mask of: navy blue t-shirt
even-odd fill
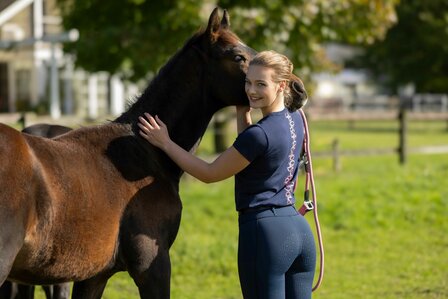
[[[236,210],[240,210],[260,206],[283,206],[295,204],[294,192],[295,182],[297,177],[300,154],[303,145],[304,131],[302,116],[297,112],[290,112],[285,109],[279,112],[273,112],[262,119],[256,124],[249,127],[239,134],[233,145],[235,149],[243,155],[251,163],[235,176],[235,194]]]

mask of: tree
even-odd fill
[[[365,49],[365,53],[357,59],[355,65],[365,67],[372,70],[373,76],[389,87],[391,92],[396,92],[400,86],[410,83],[414,84],[418,93],[431,92],[448,93],[448,2],[444,0],[421,1],[417,0],[408,0],[401,2],[397,9],[398,22],[388,31],[384,39],[378,41]]]
[[[224,7],[232,8],[234,28],[238,28],[238,33],[252,46],[258,49],[274,49],[284,53],[291,58],[295,66],[300,69],[299,74],[303,76],[307,76],[316,71],[334,69],[334,65],[326,59],[323,47],[325,43],[335,41],[345,43],[370,43],[379,38],[383,37],[388,28],[395,22],[395,10],[396,0],[296,0],[267,0],[263,1],[247,0],[222,0],[218,3]]]
[[[174,0],[161,1],[141,0],[103,1],[99,0],[59,0],[58,2],[63,18],[63,24],[66,29],[77,28],[80,32],[80,37],[78,42],[66,46],[65,50],[76,53],[76,64],[89,71],[107,71],[111,73],[121,73],[126,77],[134,81],[146,76],[150,71],[154,72],[181,46],[185,39],[189,36],[203,24],[199,14],[203,5],[202,1]]]
[[[113,73],[121,71],[133,79],[143,78],[149,70],[155,72],[195,30],[205,23],[209,12],[201,14],[205,7],[214,7],[207,1],[175,0],[163,1],[137,0],[108,1],[107,4],[99,0],[59,0],[65,28],[77,28],[80,32],[80,38],[77,43],[67,46],[67,50],[73,50],[77,55],[77,64],[90,71],[106,70]],[[387,29],[395,20],[394,6],[398,0],[266,0],[262,1],[248,0],[219,0],[216,4],[229,10],[233,29],[247,44],[258,50],[270,48],[280,51],[288,55],[300,71],[301,76],[309,75],[312,71],[332,67],[326,60],[321,45],[328,41],[361,42],[367,43],[383,36]]]

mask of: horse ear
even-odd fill
[[[212,39],[216,33],[220,28],[219,9],[216,7],[211,14],[209,18],[208,26],[206,30],[206,32]]]
[[[229,14],[228,14],[227,10],[224,10],[223,16],[221,22],[221,27],[224,29],[228,29],[230,26]]]

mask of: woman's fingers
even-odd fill
[[[146,133],[150,132],[150,128],[149,128],[146,126],[140,123],[137,124],[141,130],[142,131]]]
[[[157,116],[159,115],[157,115],[154,117],[148,113],[144,113],[144,114],[146,117],[146,119],[142,117],[138,117],[141,121],[143,123],[151,129],[155,129],[154,128],[158,129],[161,127],[166,127],[165,123]]]
[[[158,124],[162,127],[166,127],[165,123],[157,116],[159,115],[156,115],[156,120]]]
[[[150,124],[152,125],[154,129],[160,129],[160,127],[156,121],[153,117],[152,117],[148,119]]]
[[[140,123],[138,124],[142,124],[145,127],[150,129],[154,129],[152,125],[144,118],[143,117],[139,117],[139,119]]]
[[[148,113],[144,113],[146,117],[147,118],[150,125],[152,125],[153,128],[158,129],[160,128],[158,123],[157,122],[154,118],[153,116],[152,116]]]
[[[148,135],[144,132],[140,130],[139,133],[143,138],[147,139],[148,137]]]

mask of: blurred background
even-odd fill
[[[305,111],[309,118],[320,212],[326,250],[326,275],[322,286],[315,294],[315,298],[448,298],[448,216],[448,14],[448,2],[444,0],[272,0],[258,1],[246,0],[198,1],[184,0],[160,1],[138,0],[105,1],[93,0],[0,0],[0,122],[19,128],[41,122],[77,127],[116,118],[144,88],[157,72],[194,32],[205,26],[212,9],[217,6],[229,10],[232,30],[247,44],[257,50],[273,49],[285,54],[293,61],[296,73],[304,82],[310,96]],[[232,179],[208,186],[184,175],[181,187],[184,209],[180,231],[172,250],[172,298],[241,298],[236,265],[237,235],[237,216],[234,210]],[[236,136],[233,108],[226,108],[215,115],[197,152],[203,158],[210,159],[230,145]],[[138,298],[138,292],[128,274],[118,274],[110,281],[103,298]],[[295,197],[301,202],[301,180]],[[36,298],[44,298],[39,290]]]

